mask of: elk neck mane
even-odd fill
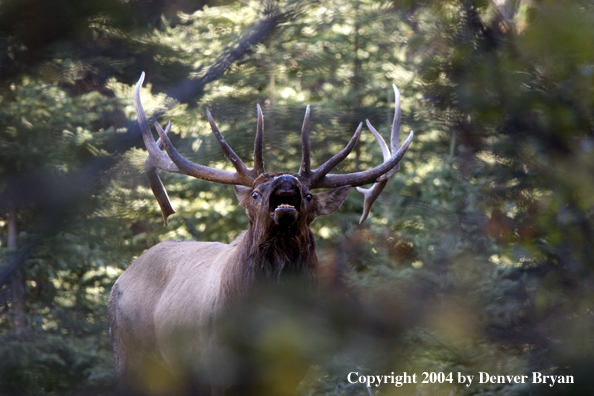
[[[309,227],[297,224],[285,229],[279,227],[263,230],[250,224],[249,230],[245,231],[232,243],[238,251],[229,268],[222,275],[221,283],[223,292],[229,297],[241,295],[248,292],[250,287],[259,282],[281,282],[288,277],[299,276],[315,280],[318,261],[316,250],[316,244],[314,236]]]

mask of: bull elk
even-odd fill
[[[135,88],[134,103],[143,139],[149,154],[144,165],[148,181],[161,208],[165,222],[170,214],[174,213],[156,169],[183,174],[214,182],[233,185],[240,204],[246,209],[250,227],[228,245],[215,242],[163,242],[147,250],[119,277],[111,292],[108,305],[109,328],[115,361],[115,375],[118,382],[142,391],[142,383],[150,379],[150,364],[156,364],[181,377],[189,368],[207,365],[218,343],[216,327],[212,328],[213,321],[232,305],[242,301],[259,281],[271,280],[277,283],[291,274],[314,280],[318,263],[315,238],[309,226],[317,216],[332,214],[348,196],[351,187],[374,183],[370,189],[357,188],[364,194],[364,211],[360,221],[365,220],[373,203],[382,191],[388,179],[399,170],[399,163],[410,145],[413,131],[399,148],[400,100],[396,87],[395,115],[392,127],[390,148],[367,120],[367,125],[381,147],[385,162],[373,169],[347,174],[330,174],[331,170],[349,154],[357,142],[362,129],[362,122],[345,148],[316,169],[311,169],[309,139],[310,110],[307,106],[301,132],[302,158],[299,173],[265,172],[262,148],[264,122],[261,109],[257,105],[257,124],[254,148],[254,166],[251,170],[225,142],[209,111],[207,115],[213,133],[226,156],[234,166],[235,171],[220,170],[193,163],[178,153],[168,137],[171,123],[164,129],[155,121],[160,140],[154,140],[140,100],[140,91],[144,78],[143,72]],[[221,383],[211,388],[213,394],[228,394],[229,387]],[[328,188],[332,190],[313,194],[311,190]],[[263,394],[281,394],[273,389]],[[245,388],[240,394],[251,394]]]

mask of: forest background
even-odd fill
[[[297,315],[267,322],[262,335],[250,338],[253,347],[304,355],[317,348],[316,360],[298,390],[301,395],[368,395],[366,387],[345,380],[350,371],[372,374],[408,371],[504,375],[541,374],[574,375],[574,385],[492,384],[421,384],[373,389],[378,395],[549,394],[590,394],[594,389],[594,279],[593,274],[594,194],[594,2],[583,0],[424,0],[212,1],[118,0],[0,0],[0,395],[110,394],[113,364],[106,320],[106,302],[114,280],[144,250],[163,240],[231,241],[248,223],[230,187],[172,174],[160,174],[177,211],[166,228],[143,173],[144,151],[135,117],[131,92],[142,71],[147,75],[141,94],[148,115],[173,123],[173,144],[187,157],[200,164],[229,168],[208,127],[204,111],[209,108],[228,142],[245,161],[251,161],[257,102],[265,115],[265,160],[268,169],[296,172],[300,159],[300,127],[306,104],[312,105],[312,159],[318,165],[345,146],[360,121],[367,119],[387,138],[394,111],[393,82],[402,94],[402,132],[415,131],[413,144],[367,220],[359,226],[363,195],[353,191],[339,211],[313,223],[322,265],[321,289],[351,301],[352,315],[339,316],[325,303],[308,307],[309,323],[318,336],[304,341]],[[381,151],[365,128],[360,143],[338,172],[366,169],[382,162]]]

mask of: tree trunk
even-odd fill
[[[22,270],[16,269],[12,276],[10,285],[14,326],[14,331],[17,336],[24,335],[26,331],[25,300],[25,282]],[[17,227],[16,210],[11,209],[8,214],[7,248],[15,251],[17,247]]]

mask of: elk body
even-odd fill
[[[109,299],[108,312],[111,340],[114,353],[116,381],[139,392],[168,394],[176,392],[173,388],[160,389],[158,384],[149,389],[144,387],[155,370],[166,370],[175,379],[184,381],[196,371],[201,371],[214,359],[220,343],[215,322],[216,318],[231,306],[239,304],[260,281],[280,282],[291,275],[314,281],[318,263],[315,240],[310,225],[316,217],[334,212],[346,198],[352,187],[375,183],[370,189],[359,189],[365,196],[364,211],[361,221],[365,219],[371,206],[383,189],[389,177],[398,171],[399,163],[411,143],[413,134],[399,147],[399,126],[400,114],[399,95],[396,89],[396,112],[392,128],[390,149],[368,121],[369,127],[380,145],[384,156],[384,163],[370,170],[348,174],[330,174],[331,170],[351,152],[363,128],[361,123],[346,147],[317,169],[311,170],[309,143],[309,105],[307,109],[302,129],[302,162],[298,173],[266,173],[262,153],[263,117],[259,106],[254,152],[254,167],[250,170],[227,144],[219,132],[209,112],[207,114],[213,132],[223,151],[235,168],[235,172],[214,169],[190,162],[178,153],[167,137],[171,124],[164,130],[155,122],[160,138],[155,143],[140,101],[140,88],[144,79],[144,72],[136,87],[134,101],[143,139],[149,153],[145,166],[147,177],[163,213],[165,223],[170,214],[174,213],[164,188],[157,174],[157,169],[188,175],[219,183],[233,184],[240,204],[244,207],[249,219],[249,228],[228,245],[215,242],[163,242],[151,248],[138,258],[120,277],[114,285]],[[232,387],[223,380],[202,379],[196,382],[213,383],[212,394],[231,394]],[[263,390],[251,394],[282,394],[277,390]],[[331,187],[330,191],[313,194],[311,190]],[[237,394],[250,394],[249,389],[245,388]]]

